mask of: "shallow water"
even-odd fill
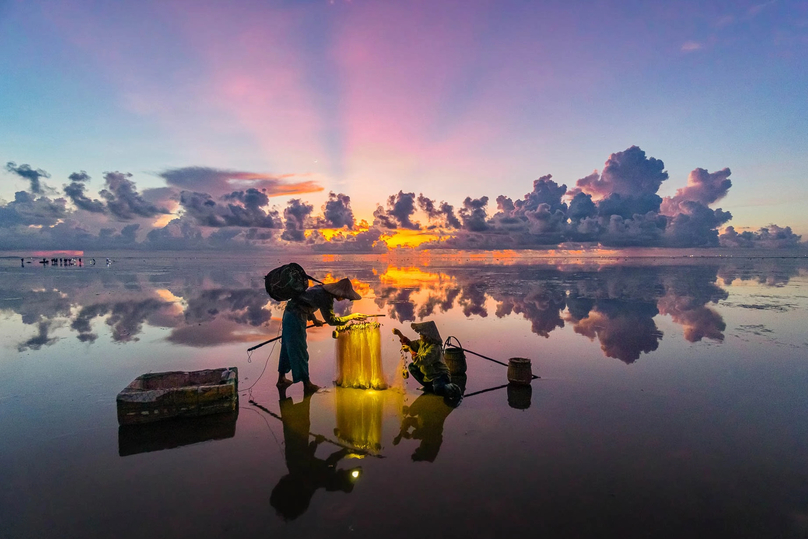
[[[247,356],[246,348],[278,334],[280,308],[264,293],[262,276],[281,259],[138,257],[122,255],[109,266],[21,267],[19,259],[0,261],[0,336],[2,340],[0,390],[0,537],[204,537],[273,535],[498,537],[513,533],[567,537],[621,535],[625,537],[808,537],[808,337],[804,331],[808,301],[808,263],[805,259],[689,258],[534,259],[498,257],[308,257],[300,261],[315,278],[350,276],[364,299],[338,308],[382,315],[382,364],[392,388],[381,392],[334,388],[335,349],[330,327],[309,330],[312,380],[329,388],[306,399],[295,385],[284,400],[274,386],[278,349],[268,345]],[[241,392],[239,413],[146,429],[118,429],[114,396],[140,373],[238,366]],[[510,357],[529,357],[539,378],[526,388],[507,387],[506,368],[469,354],[465,398],[456,409],[398,377],[401,359],[393,327],[413,336],[409,322],[434,319],[444,337],[455,336],[466,348],[505,362]]]

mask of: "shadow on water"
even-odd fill
[[[189,419],[178,419],[149,424],[135,425],[121,425],[118,430],[118,441],[119,455],[123,457],[142,453],[165,450],[203,442],[233,438],[236,433],[238,411],[233,412],[196,417]]]
[[[294,520],[307,510],[316,491],[320,489],[350,493],[362,472],[362,468],[358,466],[350,468],[338,468],[337,464],[352,453],[349,448],[340,448],[323,459],[316,456],[317,449],[326,439],[321,436],[316,436],[310,442],[310,417],[311,395],[305,395],[301,402],[295,403],[281,390],[279,404],[283,424],[284,452],[288,473],[281,478],[272,490],[270,497],[270,504],[284,520]]]
[[[443,397],[429,393],[425,393],[416,398],[412,404],[404,407],[400,430],[393,440],[393,445],[398,445],[402,439],[411,440],[417,440],[419,444],[412,453],[411,459],[416,462],[434,462],[438,455],[443,441],[444,424],[449,415],[456,409],[446,403]]]

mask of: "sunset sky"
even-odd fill
[[[250,202],[235,191],[262,187],[282,218],[290,197],[311,203],[315,219],[331,193],[348,195],[355,219],[374,224],[374,210],[400,191],[447,202],[458,213],[465,199],[487,198],[487,219],[495,217],[499,195],[518,201],[534,189],[533,181],[550,174],[567,204],[578,189],[596,200],[620,192],[619,179],[606,181],[605,162],[616,153],[662,161],[666,173],[645,193],[663,198],[651,211],[668,215],[666,235],[679,210],[695,219],[696,210],[671,209],[686,199],[732,215],[709,214],[711,230],[756,230],[774,223],[808,237],[808,4],[796,0],[645,2],[457,1],[408,2],[355,0],[223,2],[181,1],[93,2],[0,0],[0,200],[7,205],[20,190],[52,199],[64,198],[71,173],[87,172],[71,185],[85,188],[87,209],[68,199],[66,213],[42,222],[11,217],[12,209],[0,207],[1,239],[20,237],[20,227],[67,226],[72,219],[92,235],[109,226],[113,235],[135,222],[138,240],[184,213],[195,216],[194,226],[249,226],[216,207],[217,223],[191,209],[226,203],[249,209]],[[710,196],[675,197],[698,167],[713,175],[710,182],[732,181]],[[97,206],[118,204],[131,186],[160,212]],[[22,165],[44,172],[40,193]],[[536,235],[535,215],[519,216]],[[411,218],[425,226],[428,220],[419,208]],[[559,233],[551,241],[586,237]],[[604,177],[579,183],[596,170]],[[605,238],[609,214],[597,236]],[[478,233],[469,219],[462,226]]]

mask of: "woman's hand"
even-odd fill
[[[312,321],[312,322],[315,327],[321,327],[325,325],[325,322],[316,319]]]

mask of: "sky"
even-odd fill
[[[808,233],[808,98],[808,3],[791,0],[756,2],[679,1],[657,5],[647,2],[415,1],[97,2],[0,0],[0,250],[110,247],[169,248],[209,245],[287,247],[319,245],[321,249],[376,250],[399,243],[461,248],[540,248],[567,242],[610,246],[796,246]]]

